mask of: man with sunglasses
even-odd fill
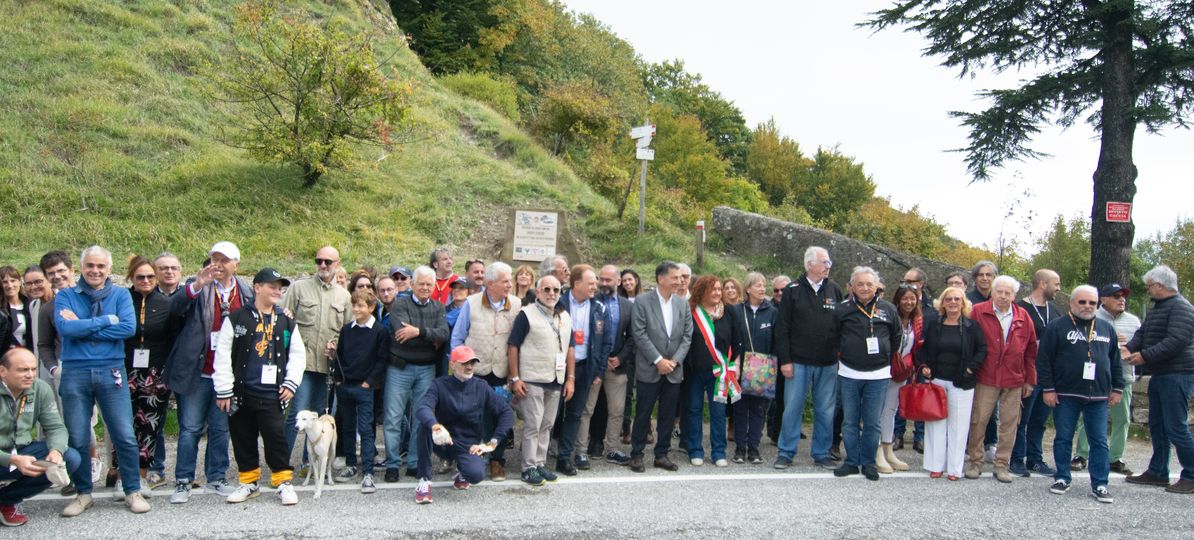
[[[1103,287],[1100,291],[1101,306],[1094,315],[1098,318],[1114,325],[1121,358],[1126,358],[1128,354],[1125,347],[1128,341],[1142,325],[1140,319],[1126,310],[1130,290],[1116,283]],[[1131,471],[1123,460],[1128,434],[1132,389],[1132,384],[1135,380],[1133,365],[1122,361],[1124,383],[1123,398],[1118,405],[1110,407],[1111,427],[1108,441],[1110,452],[1110,472],[1131,476]],[[1077,446],[1074,457],[1071,461],[1071,470],[1085,470],[1090,452],[1090,445],[1083,425],[1079,424],[1077,434]]]
[[[205,492],[228,496],[236,489],[225,481],[229,465],[229,440],[228,415],[217,407],[213,380],[216,339],[226,317],[237,309],[253,304],[255,297],[253,289],[247,281],[237,276],[241,255],[236,245],[222,240],[209,249],[209,262],[172,299],[172,315],[183,323],[166,363],[167,384],[176,394],[179,406],[179,434],[175,466],[176,488],[170,499],[171,504],[180,504],[188,502],[195,477],[199,441],[206,429],[205,472],[206,481]]]
[[[339,252],[333,247],[325,246],[317,251],[315,256],[316,272],[314,276],[296,281],[287,289],[281,305],[295,321],[305,347],[306,363],[301,383],[290,403],[285,425],[287,449],[292,450],[297,436],[296,421],[298,412],[304,410],[322,412],[327,406],[329,388],[328,383],[329,361],[339,339],[339,332],[351,319],[351,299],[348,290],[335,284],[334,277],[341,265]]]
[[[1043,460],[1043,437],[1052,409],[1043,405],[1041,398],[1041,390],[1038,384],[1032,395],[1023,400],[1020,421],[1017,428],[1017,434],[1008,471],[1018,476],[1027,477],[1033,472],[1043,476],[1052,476],[1055,471]],[[1031,284],[1033,288],[1030,294],[1016,303],[1030,315],[1038,341],[1043,337],[1047,325],[1055,319],[1062,316],[1061,310],[1052,302],[1060,288],[1060,277],[1055,271],[1048,269],[1040,269],[1033,273]]]

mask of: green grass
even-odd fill
[[[676,223],[673,213],[653,208],[647,235],[637,235],[633,207],[622,222],[615,221],[616,205],[595,193],[567,167],[497,112],[442,88],[399,39],[400,33],[366,0],[286,2],[320,19],[338,17],[361,29],[380,29],[377,48],[383,54],[398,49],[392,65],[394,72],[415,82],[416,133],[391,156],[360,170],[327,174],[313,189],[303,189],[297,168],[252,162],[241,151],[218,143],[219,132],[230,124],[229,109],[204,99],[202,65],[222,60],[232,49],[229,27],[235,2],[219,0],[128,0],[117,3],[88,0],[21,0],[10,3],[0,43],[0,194],[9,211],[0,213],[0,245],[7,246],[2,263],[29,264],[50,248],[76,252],[90,243],[104,245],[116,254],[118,272],[126,255],[173,250],[193,270],[213,242],[230,238],[241,247],[245,272],[271,264],[286,272],[309,272],[312,252],[324,243],[339,246],[347,266],[421,262],[435,244],[451,245],[463,256],[494,257],[505,230],[487,225],[513,207],[547,207],[565,210],[584,259],[636,265],[643,271],[662,258],[692,260],[691,225]],[[743,262],[709,253],[707,270],[737,273]],[[381,149],[368,149],[369,155],[381,157]]]

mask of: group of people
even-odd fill
[[[870,480],[909,466],[898,457],[906,425],[899,413],[899,389],[912,381],[940,385],[947,396],[947,418],[914,426],[914,443],[931,478],[979,478],[987,460],[1001,483],[1035,472],[1053,476],[1052,493],[1066,493],[1073,469],[1089,468],[1093,497],[1110,503],[1109,472],[1177,493],[1194,493],[1194,440],[1186,423],[1186,408],[1194,388],[1194,308],[1178,292],[1176,273],[1160,265],[1143,276],[1154,305],[1143,322],[1126,311],[1127,287],[1075,287],[1064,310],[1052,303],[1061,279],[1049,269],[1034,273],[1031,293],[1017,300],[1020,283],[983,260],[968,274],[952,273],[934,298],[923,270],[910,268],[888,297],[876,270],[856,266],[843,286],[829,278],[833,263],[825,248],[808,247],[798,278],[747,273],[744,280],[693,274],[686,265],[663,261],[654,269],[655,288],[646,290],[635,270],[570,264],[557,254],[535,267],[468,261],[458,276],[449,249],[435,249],[424,266],[345,272],[337,249],[327,246],[315,253],[315,274],[292,282],[270,267],[247,280],[238,274],[242,254],[232,242],[218,242],[194,276],[185,281],[178,256],[131,257],[122,287],[112,282],[113,256],[99,245],[85,249],[76,268],[67,252],[52,251],[22,273],[11,267],[0,268],[7,308],[1,315],[0,466],[0,516],[6,526],[27,521],[17,504],[60,480],[74,497],[61,514],[75,517],[90,508],[98,470],[111,456],[116,497],[135,513],[147,512],[150,489],[166,484],[163,430],[170,399],[177,400],[179,430],[171,504],[186,504],[195,485],[237,504],[261,494],[260,439],[274,492],[283,505],[296,504],[293,459],[298,411],[334,411],[340,430],[341,479],[360,478],[362,493],[376,492],[375,467],[384,469],[384,482],[415,479],[415,501],[429,504],[435,455],[457,490],[484,480],[505,481],[507,449],[520,446],[519,479],[534,487],[590,469],[596,459],[644,473],[649,444],[654,469],[679,470],[669,457],[674,431],[692,467],[705,465],[705,412],[711,464],[763,463],[759,446],[765,429],[778,447],[774,468],[791,467],[802,439],[805,398],[812,394],[811,462],[842,476],[861,474]],[[1141,373],[1151,374],[1149,419],[1154,455],[1146,471],[1132,476],[1123,460],[1132,382]],[[1056,431],[1053,469],[1042,458],[1042,438],[1051,412]],[[744,381],[744,371],[770,363],[775,382]],[[1174,446],[1183,468],[1180,480],[1169,484],[1169,446]],[[204,483],[197,483],[198,442],[206,435]],[[227,479],[229,443],[236,458],[237,481]],[[105,447],[94,440],[97,417],[105,423]],[[384,439],[384,457],[375,456],[378,425]]]

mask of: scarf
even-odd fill
[[[91,318],[99,317],[102,313],[102,302],[108,298],[114,289],[110,277],[105,282],[103,288],[96,290],[84,281],[80,283],[76,290],[91,302]]]
[[[739,368],[737,363],[731,359],[732,353],[732,347],[728,356],[715,348],[714,329],[712,319],[702,306],[698,306],[693,311],[693,319],[710,353],[714,360],[713,373],[715,377],[714,396],[714,402],[721,403],[733,403],[741,399],[741,388],[738,380]]]

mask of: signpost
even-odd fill
[[[641,161],[639,224],[638,231],[641,235],[645,230],[645,203],[646,181],[648,162],[654,160],[654,149],[648,148],[656,131],[655,125],[648,122],[641,126],[632,128],[629,135],[632,139],[636,140],[636,158]]]

